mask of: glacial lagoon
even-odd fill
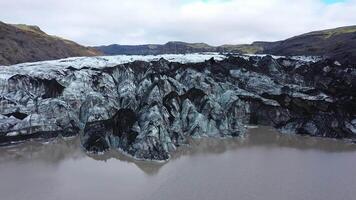
[[[96,156],[88,155],[81,149],[79,138],[64,139],[59,138],[48,141],[31,141],[18,145],[0,148],[0,192],[2,200],[65,200],[69,199],[102,200],[120,199],[131,200],[161,200],[173,199],[188,200],[193,199],[216,200],[269,200],[280,199],[303,200],[348,200],[356,198],[356,145],[338,140],[315,138],[303,136],[280,134],[273,129],[268,127],[251,128],[245,137],[232,139],[218,139],[206,138],[190,141],[191,145],[181,147],[173,155],[170,161],[163,163],[135,161],[115,151]]]

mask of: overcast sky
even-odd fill
[[[356,25],[356,0],[0,0],[0,20],[9,23],[21,23],[38,25],[41,29],[50,34],[63,37],[85,45],[124,44],[162,43],[170,41],[205,42],[212,45],[247,43],[258,40],[270,41],[279,40],[309,31],[348,25]]]

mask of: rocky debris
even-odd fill
[[[98,153],[113,149],[119,150],[137,159],[146,160],[167,160],[176,148],[187,143],[188,137],[235,137],[243,135],[246,131],[246,125],[253,124],[274,126],[283,133],[303,134],[322,137],[343,138],[356,140],[356,107],[355,103],[356,69],[330,60],[313,62],[280,57],[276,58],[269,56],[230,56],[223,59],[217,55],[210,56],[206,55],[206,61],[193,63],[181,62],[172,62],[165,59],[155,59],[143,61],[136,61],[115,65],[98,62],[98,57],[84,66],[76,59],[54,62],[12,66],[1,69],[0,84],[0,144],[7,144],[32,138],[55,137],[59,135],[71,135],[80,133],[83,148],[92,153]],[[51,66],[45,70],[41,65]],[[189,58],[186,54],[185,62]]]

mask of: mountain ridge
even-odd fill
[[[227,44],[219,46],[212,46],[203,42],[191,43],[176,41],[171,41],[164,44],[123,45],[116,44],[90,47],[84,47],[72,41],[56,36],[48,35],[37,26],[21,24],[7,24],[0,21],[0,65],[10,65],[19,63],[58,59],[70,57],[108,55],[149,55],[172,54],[182,54],[210,52],[250,54],[267,54],[283,56],[318,56],[331,59],[336,60],[344,64],[356,64],[356,26],[346,26],[318,31],[314,31],[295,36],[287,39],[273,42],[257,41],[250,44]]]
[[[227,44],[219,46],[212,46],[205,43],[190,43],[174,41],[168,42],[164,44],[125,45],[120,45],[116,44],[105,46],[99,46],[93,47],[107,55],[147,55],[152,54],[156,55],[161,54],[173,54],[211,52],[231,53],[254,54],[270,54],[284,56],[299,56],[303,55],[312,56],[322,56],[322,57],[334,59],[347,64],[352,64],[356,63],[356,26],[345,26],[332,29],[327,29],[318,31],[314,31],[295,36],[287,39],[273,42],[260,41],[256,41],[250,44]]]

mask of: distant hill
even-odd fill
[[[356,26],[347,26],[338,28],[312,32],[290,38],[282,41],[270,42],[255,42],[251,44],[231,45],[213,46],[203,43],[168,42],[168,43],[161,45],[156,44],[140,45],[118,45],[100,46],[95,48],[107,55],[133,55],[164,54],[168,53],[172,54],[183,53],[206,52],[220,52],[243,53],[252,53],[280,55],[288,56],[297,55],[301,55],[322,56],[338,60],[345,63],[345,62],[356,63]]]
[[[262,49],[258,53],[265,53],[277,55],[305,55],[322,56],[338,60],[345,63],[346,62],[354,64],[356,63],[356,26],[350,26],[346,27],[342,27],[338,28],[312,32],[293,37],[285,40],[269,43],[263,43],[257,46]]]
[[[23,24],[18,25],[6,24],[0,21],[0,65],[10,65],[25,62],[29,62],[64,58],[68,57],[83,56],[92,56],[101,55],[102,53],[93,48],[84,47],[74,42],[57,37],[48,35],[37,26],[21,25]]]
[[[107,55],[146,55],[169,54],[193,53],[198,52],[214,52],[217,50],[216,47],[210,46],[204,43],[195,43],[175,42],[169,42],[163,45],[156,44],[136,45],[119,45],[115,44],[107,46],[99,46],[95,48]]]
[[[176,41],[172,41],[162,45],[158,44],[132,45],[122,45],[114,44],[106,46],[101,46],[93,47],[100,51],[106,55],[148,55],[171,54],[182,54],[188,53],[211,52],[225,52],[248,53],[256,53],[259,51],[263,50],[262,47],[248,44],[236,45],[211,46],[207,44],[203,43],[189,43]]]

